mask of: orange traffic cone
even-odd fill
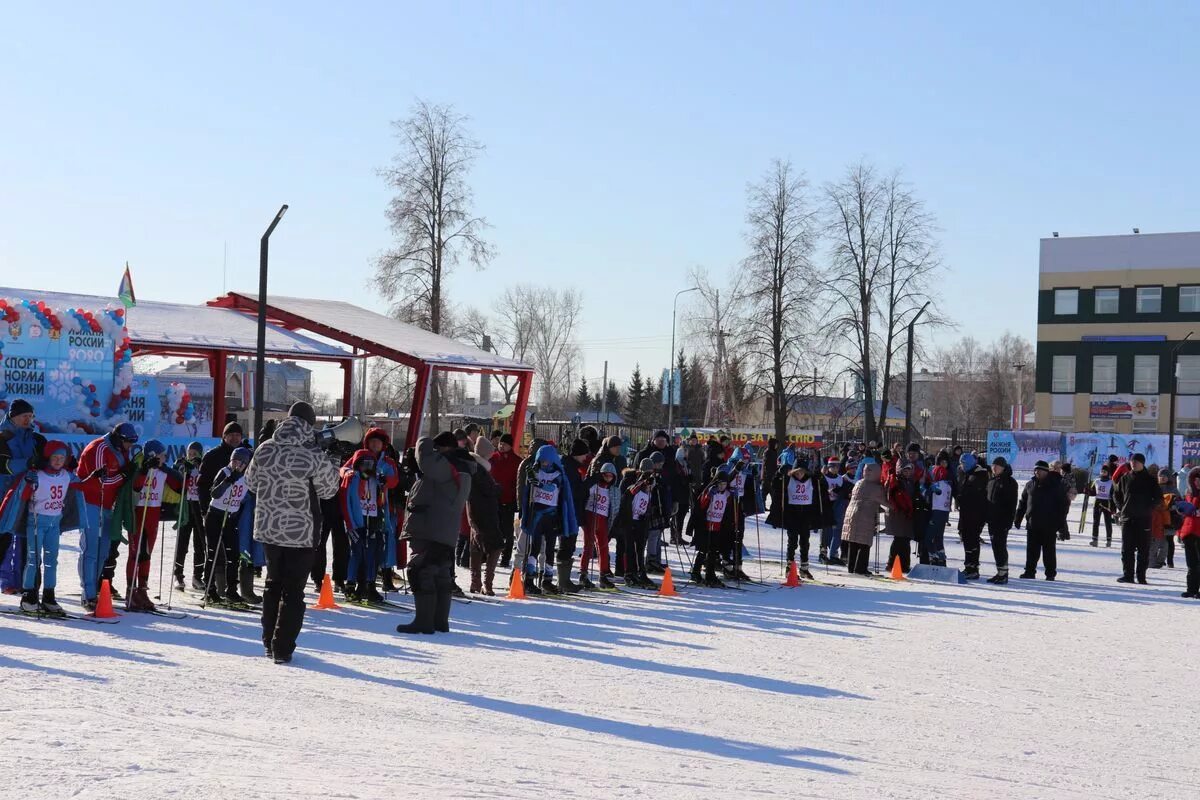
[[[901,581],[906,580],[901,565],[900,558],[897,556],[893,561],[890,576],[892,580]]]
[[[781,584],[785,587],[791,587],[793,588],[801,586],[798,573],[798,568],[795,561],[790,561],[789,566],[788,574],[784,584]]]
[[[315,610],[333,610],[342,608],[334,600],[332,584],[328,572],[324,577],[318,599],[315,605],[309,607]]]
[[[512,571],[509,590],[507,594],[507,599],[526,599],[526,594],[524,588],[524,582],[522,570],[515,567]]]
[[[120,616],[113,610],[110,581],[104,578],[101,583],[95,610],[92,615],[96,618],[106,619],[107,618],[115,618]]]
[[[523,578],[522,571],[518,568],[513,568],[512,573],[509,590],[507,596],[508,599],[526,599],[526,596],[523,584]]]
[[[670,566],[665,566],[662,581],[658,593],[659,596],[670,597],[677,597],[678,595],[673,585],[673,581]]]

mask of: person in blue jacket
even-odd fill
[[[18,398],[10,404],[6,418],[0,425],[0,498],[4,497],[22,476],[39,466],[40,456],[46,445],[46,439],[33,428],[34,408],[28,401]],[[27,551],[24,539],[25,531],[23,527],[8,533],[0,534],[0,589],[5,593],[20,593]],[[16,546],[10,546],[16,540]]]
[[[376,453],[366,449],[357,450],[342,471],[340,503],[351,547],[345,587],[347,600],[379,604],[385,600],[375,587],[375,578],[384,555],[385,545],[384,536],[387,529],[385,482],[389,465],[377,459]]]
[[[536,578],[538,552],[545,546],[544,569],[541,580],[541,589],[549,593],[560,593],[551,576],[555,566],[555,551],[557,540],[576,533],[578,528],[570,485],[565,474],[560,456],[554,446],[547,444],[538,449],[534,463],[528,466],[520,497],[521,527],[529,541],[524,577],[527,592],[539,593]]]

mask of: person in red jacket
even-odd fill
[[[173,469],[163,465],[167,449],[160,441],[153,439],[144,444],[142,464],[133,477],[134,506],[133,529],[129,531],[129,549],[125,573],[127,583],[126,608],[132,611],[154,612],[156,608],[149,598],[147,589],[152,553],[158,533],[163,496],[167,487],[177,492],[183,490],[183,476]]]
[[[383,590],[389,592],[399,591],[395,584],[394,568],[398,566],[400,516],[402,509],[396,505],[396,491],[400,484],[401,471],[389,436],[382,428],[373,427],[366,432],[362,447],[373,454],[377,462],[377,475],[379,480],[383,507],[383,517],[386,523],[384,549],[378,572]],[[350,466],[349,460],[345,466]]]
[[[491,476],[500,487],[500,496],[499,517],[502,539],[500,567],[510,569],[514,542],[514,522],[517,511],[517,481],[521,459],[513,449],[513,439],[511,434],[502,434],[497,451],[490,456]]]
[[[136,430],[130,423],[122,423],[110,433],[86,445],[79,458],[76,474],[81,480],[95,475],[99,480],[85,482],[82,491],[84,502],[82,511],[79,565],[83,605],[89,612],[94,610],[102,573],[110,582],[115,571],[117,542],[109,543],[109,526],[114,505],[125,482],[132,473],[133,465],[130,451],[139,438]]]
[[[1200,599],[1200,466],[1189,471],[1187,481],[1187,497],[1179,506],[1179,511],[1183,519],[1179,532],[1179,536],[1185,555],[1187,567],[1186,590],[1181,596],[1185,598]]]

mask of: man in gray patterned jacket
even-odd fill
[[[304,588],[313,563],[320,527],[320,501],[334,497],[340,488],[339,472],[317,447],[314,437],[315,413],[309,404],[301,402],[290,407],[289,417],[279,424],[270,440],[258,444],[245,478],[247,489],[255,494],[254,539],[264,544],[267,563],[262,619],[264,648],[277,664],[290,662],[302,624],[305,610]]]

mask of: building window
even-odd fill
[[[1093,431],[1102,432],[1116,432],[1116,424],[1115,420],[1092,420],[1091,423]]]
[[[1074,419],[1070,417],[1052,417],[1050,426],[1051,430],[1063,432],[1072,432],[1075,430]]]
[[[1137,287],[1136,292],[1136,313],[1161,313],[1162,286],[1153,286],[1151,287]]]
[[[1054,312],[1056,316],[1071,315],[1076,315],[1078,312],[1078,289],[1056,289],[1054,295]]]
[[[1052,393],[1075,393],[1075,374],[1076,360],[1075,356],[1054,356],[1052,363]]]
[[[1176,434],[1194,435],[1200,432],[1200,422],[1176,422]]]
[[[1132,433],[1156,433],[1158,429],[1158,425],[1156,420],[1134,420],[1132,426]]]
[[[1113,355],[1098,355],[1093,357],[1092,392],[1096,394],[1112,394],[1116,392],[1117,357]]]
[[[1133,393],[1138,394],[1157,394],[1159,390],[1159,357],[1155,355],[1136,355],[1134,362],[1134,372]]]
[[[1196,313],[1200,312],[1200,286],[1179,286],[1179,311],[1186,313]]]
[[[1177,356],[1177,394],[1190,395],[1200,394],[1200,356],[1193,355]]]
[[[1094,313],[1098,315],[1103,314],[1117,314],[1119,310],[1119,288],[1098,288],[1094,290]]]

